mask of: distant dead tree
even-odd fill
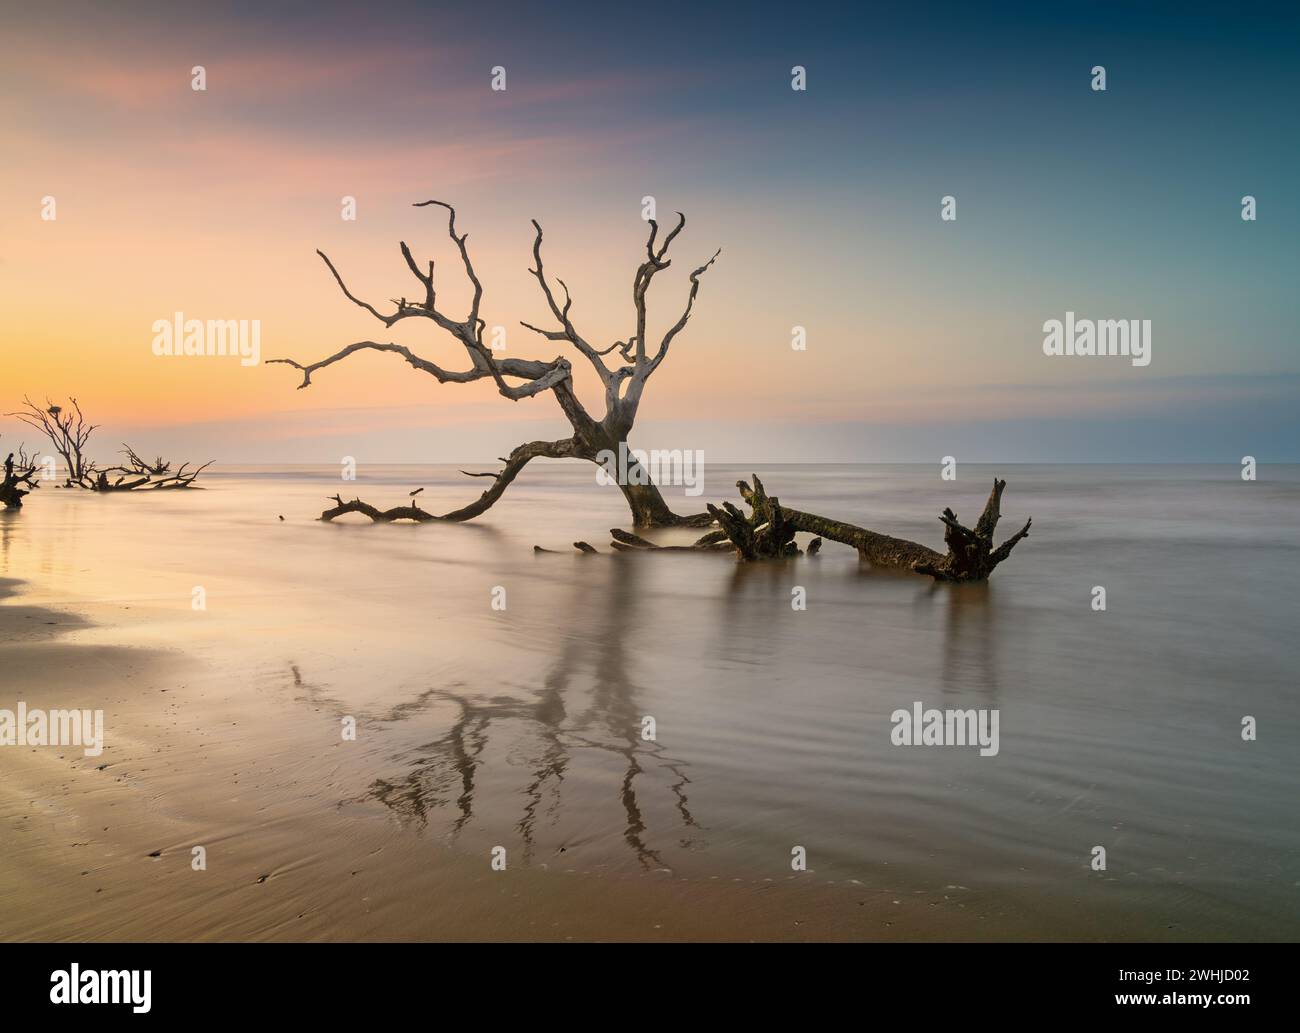
[[[86,422],[76,398],[68,398],[72,408],[67,409],[47,399],[45,408],[37,405],[24,396],[24,410],[5,414],[38,430],[47,437],[56,453],[63,458],[67,472],[66,486],[90,487],[95,465],[85,457],[85,447],[96,427]]]
[[[29,494],[31,489],[37,487],[35,476],[38,465],[34,456],[29,457],[21,444],[17,452],[9,452],[3,464],[3,480],[0,480],[0,504],[9,509],[17,509],[23,507],[22,498]]]
[[[127,456],[131,469],[144,472],[154,476],[164,476],[170,473],[171,464],[161,456],[156,457],[152,463],[148,463],[136,454],[130,447],[123,443],[124,454]]]
[[[173,474],[169,462],[159,455],[152,463],[144,461],[129,445],[122,444],[126,463],[101,468],[86,456],[87,444],[97,426],[86,421],[76,398],[69,397],[70,408],[65,408],[48,400],[43,408],[25,397],[23,410],[7,414],[42,432],[50,441],[55,452],[63,458],[68,474],[65,485],[103,492],[117,491],[182,489],[189,488],[211,461],[193,470],[185,463]]]
[[[268,360],[293,366],[304,374],[299,389],[309,387],[313,373],[362,350],[392,352],[441,383],[466,383],[491,378],[501,395],[515,401],[551,392],[574,432],[567,439],[525,442],[514,449],[496,473],[470,475],[492,477],[492,484],[472,504],[439,516],[422,511],[415,503],[383,511],[361,500],[343,501],[321,515],[324,520],[356,511],[380,522],[400,519],[462,521],[481,515],[496,502],[527,463],[536,458],[578,459],[601,464],[601,453],[618,456],[631,431],[648,380],[666,358],[671,344],[689,320],[702,276],[721,252],[690,272],[690,286],[682,313],[653,346],[647,339],[647,294],[654,277],[671,264],[667,251],[686,223],[680,212],[677,225],[660,240],[658,223],[651,219],[644,260],[637,266],[632,285],[634,331],[626,338],[597,349],[579,332],[571,318],[572,300],[565,281],[557,279],[564,301],[558,300],[541,262],[542,228],[534,219],[533,274],[557,326],[554,330],[521,323],[545,339],[570,344],[591,365],[604,388],[605,413],[597,421],[576,397],[571,362],[561,355],[550,361],[495,357],[482,338],[486,323],[480,316],[483,289],[466,247],[468,233],[457,234],[455,208],[441,200],[418,202],[415,207],[436,206],[448,210],[448,228],[474,292],[465,318],[455,319],[437,308],[432,259],[425,272],[404,242],[399,243],[403,259],[422,289],[422,300],[392,299],[395,309],[389,314],[354,296],[328,256],[318,251],[345,297],[372,315],[387,328],[407,318],[428,319],[463,346],[470,365],[462,370],[448,370],[398,344],[365,340],[352,343],[318,362],[304,364],[289,358]],[[673,512],[636,458],[628,452],[628,483],[619,483],[636,526],[706,526],[712,521],[708,513],[683,518]],[[617,352],[612,368],[605,358]]]

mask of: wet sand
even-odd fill
[[[337,717],[322,706],[305,718],[299,702],[259,698],[181,654],[59,642],[60,629],[87,626],[78,616],[10,601],[0,605],[0,663],[8,683],[41,687],[26,694],[45,707],[102,706],[112,733],[101,757],[87,757],[76,747],[6,748],[0,756],[0,830],[0,938],[7,940],[683,940],[962,939],[986,937],[988,919],[1006,919],[1003,909],[971,893],[923,894],[862,885],[826,886],[799,877],[683,879],[663,870],[648,878],[574,872],[562,854],[524,869],[492,870],[486,858],[470,859],[393,820],[381,805],[360,803],[368,786],[364,752],[319,745],[337,737]],[[192,869],[192,847],[207,850],[207,871]]]
[[[11,602],[0,603],[0,668],[44,707],[102,706],[111,735],[101,757],[86,757],[77,747],[7,748],[0,752],[0,939],[46,941],[354,941],[874,941],[1105,938],[1105,920],[1082,911],[1066,926],[1056,913],[955,885],[929,891],[907,886],[819,881],[815,867],[799,875],[683,877],[664,869],[642,875],[574,869],[563,851],[505,871],[432,840],[368,797],[369,751],[320,746],[338,738],[336,713],[300,692],[268,701],[180,653],[60,642],[61,630],[87,626],[77,615]],[[194,846],[206,847],[207,870],[192,868]],[[1159,927],[1134,926],[1134,938],[1162,938]]]

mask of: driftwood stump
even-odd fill
[[[10,452],[4,462],[3,477],[0,481],[0,505],[9,509],[22,509],[22,500],[37,484],[35,477],[37,466],[34,457],[29,457],[24,449],[20,447],[18,453]]]

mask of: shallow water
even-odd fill
[[[1267,468],[1250,484],[1231,467],[1012,466],[996,471],[1009,479],[1000,538],[1034,516],[1033,532],[986,587],[933,586],[925,578],[862,571],[852,551],[828,542],[819,557],[746,567],[720,555],[578,556],[569,547],[578,538],[608,552],[608,529],[628,519],[617,490],[595,485],[592,467],[534,464],[484,520],[463,526],[314,522],[335,490],[396,506],[417,486],[427,510],[452,510],[482,489],[450,467],[369,467],[355,484],[339,482],[337,468],[214,471],[207,491],[109,497],[42,487],[22,514],[0,515],[0,575],[21,580],[21,602],[84,615],[92,626],[69,630],[68,642],[178,648],[267,699],[358,719],[367,744],[359,793],[332,802],[346,815],[388,814],[405,832],[474,856],[504,844],[516,864],[654,877],[664,869],[698,878],[788,878],[793,846],[806,848],[810,879],[906,889],[977,890],[1072,919],[1093,912],[1107,937],[1160,929],[1191,938],[1294,938],[1300,931],[1300,825],[1297,821],[1296,575],[1300,570],[1300,467]],[[769,490],[788,504],[942,547],[938,513],[949,504],[968,525],[980,514],[994,470],[963,465],[956,483],[941,482],[935,466],[770,466],[759,470]],[[890,713],[919,701],[928,707],[997,708],[1001,750],[892,746]],[[704,498],[734,497],[733,482],[750,471],[710,466]],[[1242,741],[1242,716],[1258,719],[1258,741]],[[1106,847],[1107,871],[1090,869],[1094,846]],[[1094,585],[1107,588],[1106,612],[1091,609]],[[700,532],[653,533],[662,542],[688,541]],[[806,589],[807,610],[791,609],[793,587]],[[21,697],[28,687],[6,684],[0,701]],[[505,588],[506,610],[492,609],[493,589]],[[642,739],[644,718],[654,717],[656,741]],[[206,610],[191,608],[196,586],[206,594]],[[679,513],[702,507],[676,495]],[[1016,935],[991,923],[989,937]]]

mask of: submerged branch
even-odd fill
[[[346,502],[338,495],[332,496],[337,505],[321,513],[320,520],[327,522],[350,513],[359,513],[378,523],[394,522],[399,520],[461,522],[477,516],[492,506],[524,467],[534,458],[581,458],[574,440],[570,438],[557,441],[533,441],[518,446],[505,461],[504,469],[496,473],[471,473],[459,471],[473,477],[493,477],[492,483],[475,502],[456,510],[440,515],[427,512],[414,503],[383,510],[357,498]]]

